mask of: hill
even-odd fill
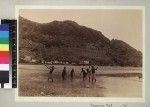
[[[126,43],[120,40],[115,40],[117,39],[110,40],[102,34],[102,32],[80,25],[77,23],[73,21],[68,20],[62,21],[55,21],[48,23],[42,23],[44,24],[33,22],[22,17],[19,17],[19,49],[20,63],[24,60],[26,56],[30,56],[32,59],[49,61],[57,61],[73,63],[78,64],[83,61],[89,61],[93,64],[107,66],[142,66],[142,52],[138,51]]]

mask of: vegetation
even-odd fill
[[[26,56],[30,56],[35,59],[38,60],[44,60],[48,62],[50,61],[54,61],[54,60],[66,62],[79,64],[81,61],[85,61],[86,60],[91,62],[92,64],[108,66],[142,66],[142,52],[138,51],[126,43],[120,40],[115,40],[117,39],[110,40],[103,35],[102,32],[83,26],[80,25],[75,22],[67,20],[68,21],[55,21],[48,23],[41,24],[39,23],[33,22],[23,18],[24,17],[19,17],[19,37],[20,41],[19,42],[20,62],[25,62],[23,61]]]

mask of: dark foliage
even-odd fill
[[[42,24],[30,21],[21,17],[19,17],[19,35],[20,41],[19,45],[20,57],[22,59],[27,55],[39,60],[43,59],[47,61],[51,61],[54,60],[68,62],[70,63],[73,62],[77,64],[83,61],[87,60],[94,64],[108,66],[142,66],[142,53],[133,48],[126,43],[120,40],[110,40],[103,35],[102,32],[83,26],[80,25],[73,21],[65,20],[67,21],[55,21],[48,23]]]

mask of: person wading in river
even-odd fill
[[[95,68],[93,67],[95,66],[91,66],[92,76],[92,84],[95,80],[96,83],[95,72],[98,68],[99,67]]]
[[[85,81],[87,74],[87,73],[82,67],[81,72],[82,76],[83,74],[83,81]]]
[[[74,69],[72,69],[70,73],[70,77],[71,81],[73,81],[75,73],[74,74]]]
[[[54,69],[56,69],[53,65],[52,67],[48,67],[50,71],[49,72],[48,79],[48,83],[50,78],[53,83],[53,77],[52,72],[53,74]]]
[[[86,69],[89,81],[90,83],[91,79],[91,70],[88,68]]]
[[[66,80],[67,75],[66,71],[66,67],[65,66],[62,72],[62,79],[63,81]]]

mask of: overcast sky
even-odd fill
[[[142,33],[142,11],[140,10],[119,10],[105,9],[107,10],[101,9],[92,10],[82,9],[75,10],[65,9],[23,9],[19,11],[19,15],[32,21],[34,21],[40,23],[45,23],[50,22],[56,20],[60,21],[67,20],[71,20],[77,22],[78,24],[86,26],[102,32],[107,38],[112,39],[117,39],[122,40],[138,50],[142,51],[143,36]]]

